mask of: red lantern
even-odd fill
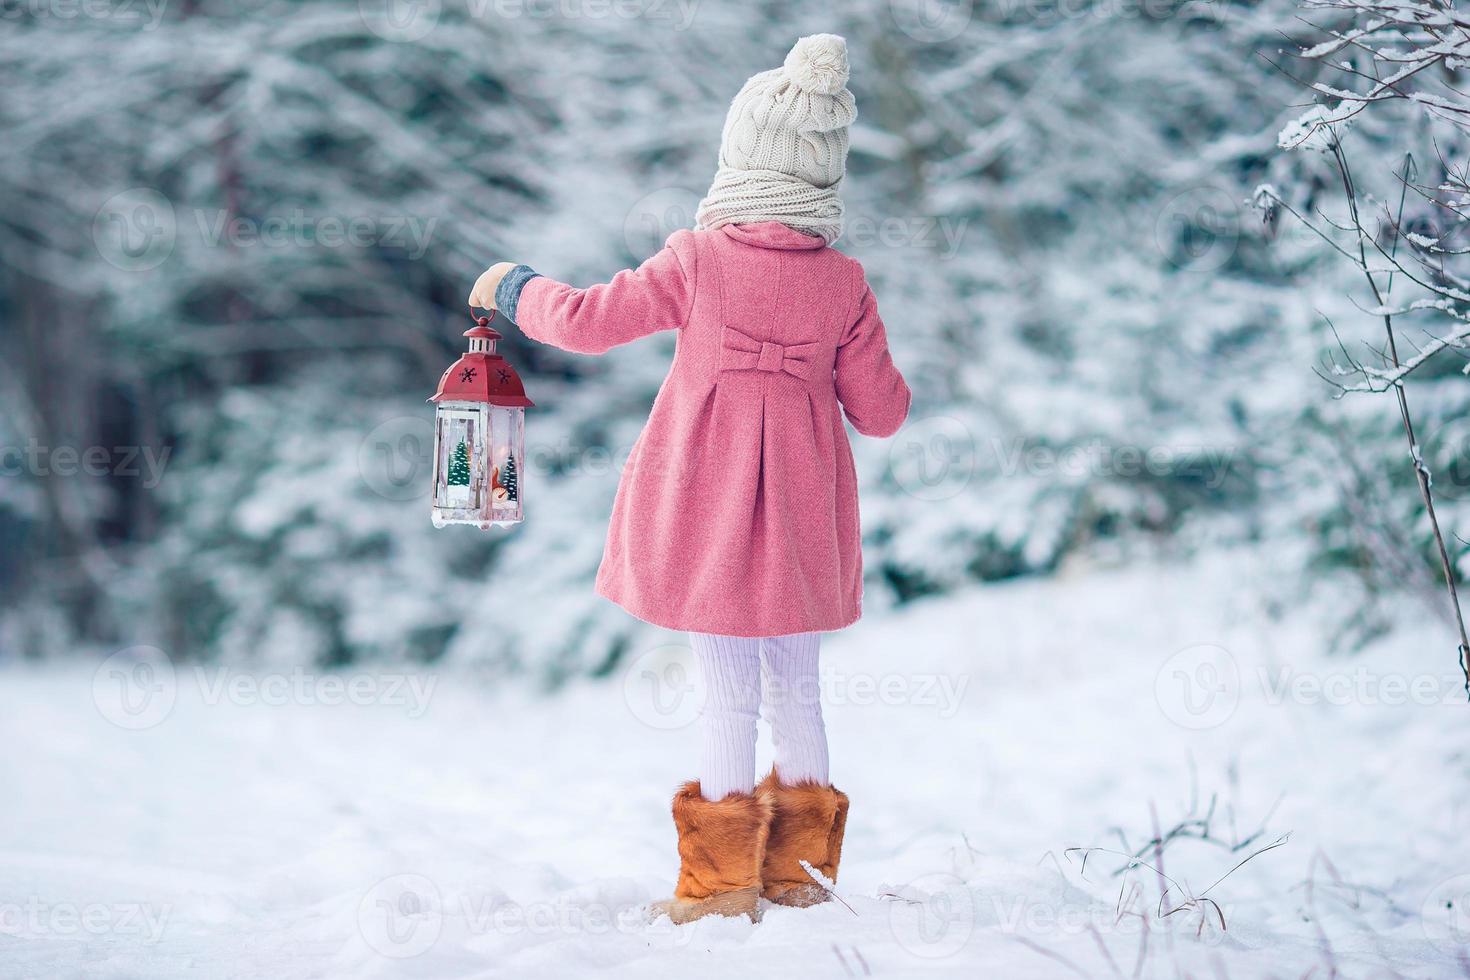
[[[488,317],[482,317],[463,335],[469,339],[469,350],[443,374],[432,400],[436,405],[432,522],[437,528],[450,524],[469,524],[484,529],[515,524],[523,520],[524,408],[533,406],[516,371],[495,349],[502,335],[490,327]]]

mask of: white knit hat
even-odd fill
[[[845,86],[850,75],[844,38],[828,33],[799,38],[780,67],[750,77],[732,102],[724,125],[717,178],[695,216],[700,227],[713,228],[724,224],[776,220],[832,241],[841,233],[841,203],[835,191],[844,174],[849,143],[848,127],[856,118],[855,100]]]

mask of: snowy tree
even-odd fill
[[[1392,391],[1418,493],[1458,636],[1458,661],[1470,694],[1470,644],[1457,591],[1458,573],[1441,523],[1432,476],[1409,399],[1407,380],[1418,370],[1427,374],[1451,352],[1470,346],[1465,300],[1470,300],[1470,269],[1464,262],[1470,181],[1459,159],[1470,135],[1470,101],[1446,77],[1445,68],[1454,69],[1470,59],[1470,21],[1443,0],[1410,3],[1397,0],[1311,0],[1307,8],[1340,20],[1321,27],[1326,39],[1299,52],[1304,61],[1326,65],[1328,75],[1310,85],[1321,99],[1283,129],[1278,140],[1285,150],[1320,150],[1331,163],[1341,194],[1340,214],[1332,216],[1318,199],[1319,186],[1283,193],[1269,183],[1256,190],[1256,202],[1268,212],[1280,208],[1347,260],[1366,288],[1365,310],[1382,325],[1380,341],[1364,345],[1375,363],[1340,339],[1322,374],[1343,393]],[[1400,159],[1388,191],[1374,192],[1372,174],[1365,180],[1350,163],[1349,129],[1385,107],[1414,109],[1407,119],[1402,111],[1389,115],[1389,128],[1361,127],[1356,145],[1367,149],[1381,185],[1384,149]],[[1405,338],[1403,320],[1415,316],[1432,321],[1423,339]],[[1467,395],[1463,389],[1452,397],[1463,406]]]
[[[514,456],[509,456],[500,476],[500,485],[507,491],[507,499],[513,501],[518,499],[518,482],[516,464]]]
[[[936,23],[895,2],[699,5],[688,22],[656,16],[483,16],[484,5],[439,4],[421,32],[373,17],[369,3],[201,0],[164,9],[155,24],[17,10],[0,39],[10,96],[0,107],[0,301],[13,328],[0,333],[6,443],[134,445],[171,453],[162,482],[22,478],[0,499],[2,643],[40,653],[85,643],[154,642],[178,656],[245,658],[271,645],[330,663],[372,658],[469,659],[555,678],[601,668],[645,631],[591,592],[620,460],[632,446],[672,355],[673,337],[660,335],[595,360],[532,345],[510,330],[504,345],[538,402],[527,423],[538,515],[508,536],[435,533],[427,521],[431,437],[422,399],[459,350],[466,286],[490,262],[511,258],[578,285],[605,279],[644,258],[691,215],[713,172],[725,106],[749,74],[775,66],[798,34],[832,30],[848,36],[861,115],[853,134],[843,249],[863,261],[917,402],[911,424],[890,443],[859,439],[869,612],[976,581],[1052,573],[1067,563],[1281,534],[1311,541],[1304,562],[1379,569],[1343,514],[1365,495],[1341,491],[1321,447],[1388,445],[1340,435],[1360,421],[1328,406],[1301,367],[1330,343],[1308,284],[1331,274],[1313,249],[1244,216],[1253,186],[1308,187],[1322,172],[1273,152],[1298,86],[1257,55],[1308,40],[1293,1],[1185,3],[1170,8],[953,5],[963,16]],[[491,629],[487,594],[508,605],[546,607],[510,632]],[[271,644],[285,609],[309,631],[309,642]],[[321,506],[321,485],[356,487],[351,508]],[[455,569],[432,604],[412,586]]]
[[[470,482],[470,464],[468,447],[462,439],[454,448],[447,474],[447,483],[452,486],[468,486]]]

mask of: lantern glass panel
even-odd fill
[[[436,414],[435,463],[433,517],[434,525],[467,524],[483,527],[518,523],[523,519],[522,482],[524,430],[524,409],[517,407],[503,407],[482,403],[457,401],[439,403]]]
[[[436,436],[436,507],[458,510],[477,510],[480,506],[484,481],[475,478],[484,467],[477,465],[485,456],[481,445],[483,429],[482,409],[440,406],[437,414],[438,428]]]
[[[522,520],[521,483],[523,463],[524,409],[517,407],[491,406],[490,411],[490,448],[488,481],[488,502],[493,519],[498,523],[513,523]]]

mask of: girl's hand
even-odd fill
[[[515,262],[500,262],[493,265],[478,277],[470,294],[468,300],[470,306],[485,309],[495,310],[495,295],[500,282],[509,271],[515,267]]]

